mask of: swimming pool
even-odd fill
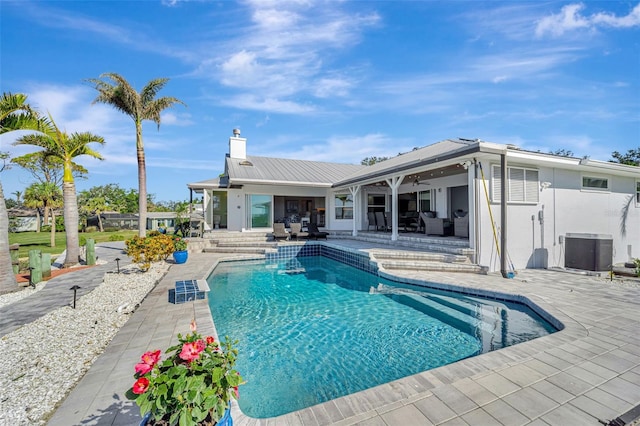
[[[552,333],[556,330],[526,306],[514,303],[473,297],[393,282],[322,256],[313,256],[274,261],[220,263],[209,278],[210,293],[209,303],[218,334],[240,340],[237,367],[247,382],[241,389],[240,407],[246,415],[258,418],[274,417],[482,353]]]

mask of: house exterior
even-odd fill
[[[561,267],[598,270],[609,269],[612,260],[617,263],[640,257],[640,167],[526,151],[515,146],[466,139],[444,140],[369,166],[248,156],[246,140],[234,129],[223,173],[217,179],[187,184],[191,191],[202,194],[205,221],[209,227],[240,231],[271,231],[274,222],[311,222],[330,232],[346,231],[355,235],[372,229],[372,212],[385,212],[389,224],[390,238],[396,240],[406,234],[407,220],[425,212],[441,221],[445,238],[464,238],[474,252],[473,261],[493,271],[511,269]],[[589,256],[597,257],[594,268],[580,264]],[[464,232],[452,231],[460,217],[464,217]]]

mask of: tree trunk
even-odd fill
[[[43,225],[48,225],[50,224],[49,219],[49,207],[45,204],[43,208]]]
[[[79,218],[75,185],[73,181],[69,182],[65,181],[63,185],[64,215],[64,220],[66,235],[66,255],[64,263],[64,267],[67,267],[75,265],[79,263],[79,239],[78,228]]]
[[[51,209],[51,214],[52,222],[50,234],[50,245],[51,247],[55,247],[55,239],[56,225],[55,214],[54,209]]]
[[[139,237],[146,237],[147,203],[146,171],[145,155],[144,152],[142,134],[142,125],[140,121],[136,121],[136,133],[138,170],[139,192]]]
[[[103,229],[103,224],[101,218],[101,216],[100,212],[97,212],[98,221],[99,225],[99,230],[100,232],[104,232]]]
[[[14,291],[19,288],[17,284],[17,281],[12,269],[10,252],[9,247],[9,222],[1,181],[0,184],[0,294]]]
[[[41,219],[40,212],[39,208],[36,208],[36,231],[38,234],[41,230]]]

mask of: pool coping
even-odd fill
[[[640,298],[640,289],[600,288],[595,278],[542,270],[519,271],[516,279],[506,280],[499,276],[458,273],[429,273],[430,281],[469,290],[513,295],[558,319],[565,327],[556,333],[417,374],[271,419],[255,419],[244,415],[235,403],[231,410],[236,426],[266,424],[282,425],[421,424],[486,424],[474,420],[489,417],[496,424],[554,424],[554,419],[573,419],[575,424],[595,424],[605,414],[614,418],[640,402],[640,375],[640,317],[636,314]],[[173,265],[165,277],[151,292],[49,421],[49,425],[90,424],[133,424],[139,418],[138,409],[123,396],[132,379],[132,368],[142,352],[175,343],[177,333],[185,333],[194,314],[202,334],[216,333],[206,299],[180,305],[168,305],[167,291],[178,279],[202,279],[208,277],[220,261],[258,259],[262,256],[192,253],[185,265]],[[425,275],[424,271],[394,271],[393,278],[418,280]],[[362,253],[367,250],[341,246],[345,242],[330,241],[332,245]],[[467,283],[463,286],[456,285],[463,277]],[[606,404],[598,401],[606,397]]]

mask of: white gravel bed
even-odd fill
[[[75,310],[70,307],[60,308],[16,330],[0,339],[0,425],[44,425],[56,407],[68,394],[110,342],[117,332],[127,321],[130,315],[166,272],[170,264],[160,262],[152,265],[148,272],[143,273],[135,266],[124,268],[120,274],[110,273],[105,274],[103,282],[90,293],[78,299]]]

